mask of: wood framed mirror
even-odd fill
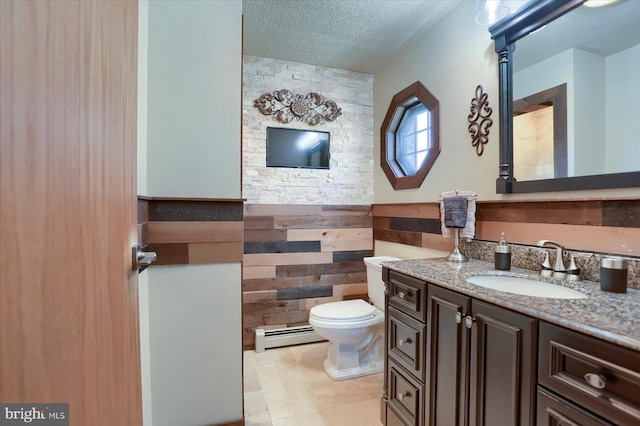
[[[500,136],[499,174],[496,183],[496,193],[514,193],[640,187],[640,136],[636,130],[640,120],[640,78],[640,34],[637,30],[637,24],[640,20],[640,2],[621,0],[600,8],[584,7],[585,0],[537,0],[525,4],[521,9],[489,28],[499,60]],[[514,160],[514,103],[558,86],[566,83],[566,112],[566,142],[554,140],[554,147],[564,147],[566,153],[554,152],[555,161],[565,161],[567,165],[551,164],[553,176],[531,177],[522,173],[523,178],[518,179],[518,172],[524,170]],[[635,75],[626,86],[621,83],[624,74]]]

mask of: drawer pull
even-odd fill
[[[456,312],[456,323],[459,324],[462,322],[462,318],[463,316],[461,312]]]
[[[592,373],[587,373],[584,377],[585,381],[591,386],[597,389],[603,389],[605,388],[606,380],[602,375],[600,375]]]
[[[412,342],[410,338],[408,338],[404,340],[402,339],[398,339],[397,344],[397,346],[402,346],[406,344],[411,344]]]
[[[404,393],[397,392],[396,398],[400,401],[404,400],[403,399],[411,396],[409,392],[408,391]]]
[[[398,291],[398,297],[402,299],[406,299],[408,296],[409,298],[413,295],[409,292],[404,292],[400,291],[399,293]]]

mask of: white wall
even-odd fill
[[[138,195],[147,195],[147,84],[148,62],[148,0],[140,0],[138,4],[138,80],[137,88],[138,92],[137,117],[137,179]]]
[[[417,42],[383,71],[375,75],[374,86],[375,114],[375,175],[375,203],[436,201],[441,192],[456,189],[474,191],[486,198],[495,196],[495,179],[498,174],[498,105],[497,60],[487,28],[474,23],[475,2],[463,1],[434,26]],[[380,128],[392,97],[398,92],[418,80],[440,101],[440,155],[420,188],[394,191],[380,167]],[[477,155],[467,128],[470,105],[477,85],[482,85],[488,96],[489,104],[493,109],[493,126],[482,156]]]
[[[138,182],[139,194],[155,197],[241,198],[240,167],[242,2],[233,0],[205,1],[142,1],[140,5],[139,134]],[[241,263],[174,266],[153,266],[140,275],[140,294],[143,419],[145,425],[195,425],[224,423],[242,420]],[[148,6],[148,32],[143,20]],[[144,54],[147,42],[149,55]]]
[[[245,55],[243,71],[243,196],[249,204],[371,204],[373,197],[373,76],[369,74]],[[330,170],[266,167],[266,127],[279,127],[325,131],[330,132]],[[336,103],[343,113],[336,120],[314,126],[295,120],[287,124],[280,123],[271,116],[263,115],[252,103],[263,94],[285,89],[303,95],[313,91]]]
[[[235,264],[217,265],[157,266],[149,268],[149,303],[151,370],[153,406],[153,426],[198,425],[223,423],[242,419],[242,374],[241,329],[236,325],[241,323],[241,294],[237,285],[241,281],[240,270]]]
[[[574,120],[575,116],[574,99],[575,88],[574,79],[574,56],[571,49],[569,49],[540,62],[536,64],[523,69],[513,74],[513,98],[518,99],[567,83],[567,147],[568,175],[573,175],[575,172],[574,161],[574,149],[575,131]],[[518,178],[517,168],[513,173]],[[548,69],[553,69],[553,72],[547,72]]]
[[[605,136],[605,58],[579,49],[572,48],[540,62],[514,73],[514,99],[518,99],[567,83],[567,131],[568,175],[573,176],[604,173],[605,148],[603,143]],[[523,178],[514,170],[515,178]]]
[[[208,1],[187,0],[183,1],[151,1],[149,9],[148,129],[147,176],[148,191],[155,196],[214,198],[241,198],[240,176],[241,82],[241,37],[242,21],[241,2],[232,0]]]
[[[573,93],[573,100],[574,118],[573,122],[574,132],[574,141],[573,148],[575,176],[604,173],[605,143],[605,127],[606,123],[605,112],[605,58],[579,49],[572,49],[574,64],[573,79],[575,86]]]
[[[618,172],[634,170],[640,170],[640,138],[638,134],[638,123],[640,119],[640,67],[640,44],[608,57],[607,56],[606,67],[607,91],[606,95],[607,127],[606,141],[617,141],[617,143],[607,145],[606,160],[606,172]],[[627,84],[619,84],[624,81]]]

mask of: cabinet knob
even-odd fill
[[[466,316],[465,321],[466,327],[470,329],[472,328],[473,322],[477,321],[476,320],[476,319],[470,316]]]
[[[410,397],[410,393],[407,391],[404,393],[397,392],[396,399],[400,400],[401,401],[405,398]]]
[[[593,373],[587,373],[584,377],[585,381],[591,386],[597,389],[604,389],[606,382],[606,378],[601,375],[600,375]]]
[[[398,339],[397,344],[397,346],[402,346],[406,344],[411,344],[412,342],[410,338],[408,338],[404,340],[402,339]]]
[[[463,316],[461,312],[456,312],[456,323],[459,324],[462,322],[462,318]]]
[[[400,291],[399,293],[398,291],[398,296],[399,298],[404,299],[408,297],[411,297],[411,293],[405,292]]]

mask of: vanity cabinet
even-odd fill
[[[510,311],[434,285],[428,285],[427,343],[428,347],[428,377],[427,385],[429,402],[426,411],[429,425],[533,425],[535,420],[536,358],[537,321],[533,318]]]
[[[475,299],[385,268],[382,276],[388,285],[386,328],[387,332],[385,382],[386,424],[411,426],[434,425],[534,425],[537,320]]]
[[[636,425],[640,424],[640,353],[570,330],[541,321],[539,337],[538,404],[537,425],[597,424]]]
[[[426,363],[425,321],[426,317],[427,282],[385,269],[383,276],[388,285],[388,302],[386,308],[386,360],[385,377],[387,425],[398,424],[412,426],[424,426]]]

